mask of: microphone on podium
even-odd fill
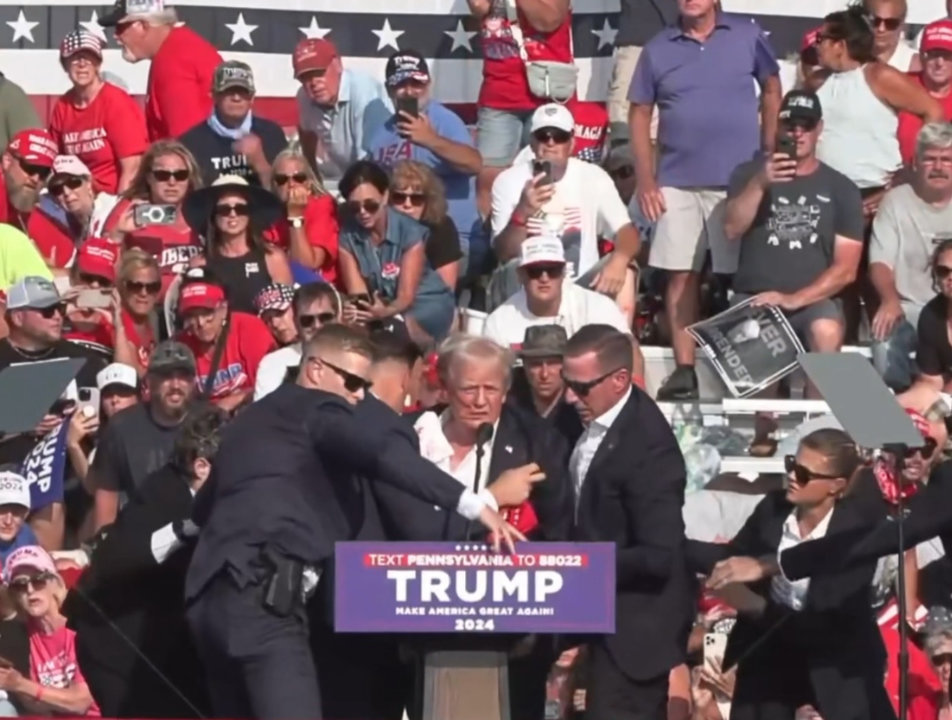
[[[477,494],[480,489],[480,481],[482,473],[482,463],[486,445],[491,441],[494,433],[494,427],[492,423],[484,422],[477,427],[476,438],[476,448],[475,446],[476,458],[472,491]],[[467,523],[466,540],[470,540],[472,525],[471,521]]]

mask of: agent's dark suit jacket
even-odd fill
[[[876,562],[868,561],[840,574],[811,579],[803,609],[797,612],[771,600],[769,579],[751,587],[768,601],[767,611],[757,619],[741,615],[730,634],[724,661],[726,667],[739,662],[731,718],[748,719],[781,717],[777,706],[787,704],[791,716],[797,705],[813,702],[826,720],[892,720],[895,716],[883,686],[886,657],[871,601],[871,584]],[[777,553],[785,522],[795,507],[787,501],[783,490],[766,495],[734,539],[726,545],[688,541],[688,556],[692,568],[707,575],[717,561],[733,556],[761,556]],[[833,511],[828,530],[828,536],[885,515],[886,508],[870,476],[861,476],[856,496],[840,500]],[[804,542],[803,547],[820,540]]]
[[[394,484],[441,507],[456,508],[463,490],[461,485],[420,457],[406,441],[389,433],[389,428],[361,422],[352,406],[332,394],[287,383],[239,414],[225,429],[210,481],[197,496],[192,518],[202,528],[186,580],[186,600],[194,600],[217,574],[226,569],[240,588],[263,579],[268,572],[260,557],[263,549],[311,564],[320,564],[332,555],[335,541],[351,539],[359,518],[354,505],[355,475]]]
[[[660,677],[684,660],[694,604],[692,584],[685,565],[683,507],[686,473],[683,458],[671,428],[653,400],[634,385],[629,399],[600,444],[581,487],[574,535],[577,541],[609,541],[617,544],[617,577],[616,634],[594,639],[605,646],[619,668],[631,679],[646,681]]]
[[[897,553],[899,545],[898,525],[894,518],[881,515],[871,519],[866,524],[836,533],[828,533],[826,537],[785,551],[781,556],[780,563],[786,576],[793,579],[838,572],[850,566]],[[904,548],[909,548],[938,536],[942,542],[947,556],[952,556],[952,462],[945,461],[935,467],[927,484],[906,503],[907,514],[904,523]]]
[[[539,526],[530,536],[531,540],[565,540],[569,536],[572,520],[572,491],[567,469],[569,450],[561,436],[544,422],[520,409],[504,404],[492,445],[492,451],[483,461],[489,463],[489,487],[504,471],[533,462],[539,463],[547,478],[534,486],[530,499],[539,519]],[[467,531],[467,521],[456,513],[446,511],[424,502],[395,486],[377,483],[373,487],[385,530],[389,539],[412,541],[465,539]],[[418,449],[418,440],[409,420],[394,416],[403,426],[399,431]],[[362,404],[376,404],[393,415],[392,411],[374,398],[367,398]],[[481,527],[473,526],[473,538],[486,535]]]

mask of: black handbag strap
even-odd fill
[[[210,396],[213,389],[214,380],[222,360],[223,354],[230,330],[231,313],[229,312],[225,319],[223,326],[215,347],[211,361],[210,369],[200,393],[200,400],[207,400]]]

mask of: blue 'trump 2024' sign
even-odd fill
[[[431,633],[465,632],[594,634],[615,632],[615,546],[611,543],[519,543],[516,555],[491,552],[486,545],[475,543],[433,542],[417,543],[349,542],[336,544],[335,599],[335,629],[344,632]]]

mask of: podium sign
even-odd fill
[[[780,309],[767,306],[753,307],[750,298],[717,315],[686,328],[707,356],[731,393],[738,398],[746,398],[761,391],[796,369],[799,355],[804,352],[801,342]]]
[[[517,554],[495,553],[486,545],[475,543],[433,542],[347,542],[336,544],[335,591],[335,629],[340,632],[433,633],[476,633],[609,634],[615,632],[615,546],[611,543],[518,543]]]

